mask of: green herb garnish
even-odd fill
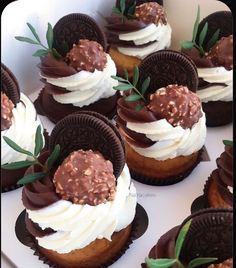
[[[199,27],[200,15],[200,7],[198,4],[198,7],[196,19],[194,25],[192,39],[192,41],[186,41],[186,40],[181,42],[181,47],[185,49],[189,49],[194,47],[197,48],[200,53],[201,56],[205,55],[206,51],[209,51],[211,47],[215,44],[219,37],[220,29],[217,29],[216,32],[215,32],[207,43],[206,45],[205,42],[204,43],[208,30],[208,23],[206,22],[204,26],[199,35],[199,36],[198,40],[196,40]]]
[[[233,141],[229,140],[223,140],[223,144],[226,145],[233,147]]]
[[[191,220],[188,220],[181,229],[178,235],[175,246],[175,259],[169,259],[165,258],[161,259],[156,259],[146,258],[145,261],[146,265],[147,263],[148,268],[166,268],[174,266],[172,265],[176,265],[180,268],[193,268],[199,266],[203,264],[210,263],[217,260],[219,258],[209,258],[205,257],[203,258],[199,257],[194,259],[189,262],[187,266],[183,265],[179,259],[179,258],[183,244],[184,241],[191,224]]]
[[[15,39],[19,41],[26,42],[26,43],[38,45],[42,47],[44,49],[38,49],[33,55],[33,56],[40,57],[45,56],[50,53],[57,59],[63,58],[62,57],[54,47],[53,49],[53,31],[52,27],[50,23],[48,23],[48,26],[46,34],[47,43],[48,47],[42,44],[38,35],[36,32],[35,28],[29,23],[27,23],[27,25],[35,38],[35,40],[31,39],[31,38],[19,36],[15,36]]]
[[[119,5],[119,7],[114,6],[112,9],[112,12],[115,14],[119,15],[121,18],[123,23],[124,21],[125,18],[131,19],[134,18],[135,9],[136,5],[136,1],[134,1],[134,2],[127,10],[126,5],[126,0],[120,0]]]
[[[31,166],[34,165],[38,165],[42,168],[42,172],[31,173],[31,174],[26,175],[17,182],[17,184],[25,184],[30,183],[37,179],[43,178],[44,176],[48,175],[50,170],[57,159],[60,153],[60,146],[58,143],[55,147],[53,151],[49,157],[48,158],[44,165],[38,160],[38,157],[43,148],[43,136],[40,124],[37,128],[35,136],[35,146],[34,153],[32,153],[22,148],[9,138],[5,136],[3,136],[4,141],[14,150],[20,153],[27,155],[32,159],[30,160],[29,160],[14,162],[7,164],[1,165],[1,168],[5,169],[12,170],[18,169]]]
[[[145,102],[146,102],[146,98],[144,96],[150,84],[150,77],[147,77],[142,84],[140,91],[137,86],[139,79],[139,71],[138,66],[135,65],[133,72],[133,81],[131,82],[129,81],[127,69],[125,72],[124,78],[116,76],[110,76],[114,79],[123,84],[121,84],[117,86],[114,86],[113,89],[121,91],[124,91],[131,90],[131,93],[124,99],[127,101],[134,101],[141,100]],[[145,105],[138,104],[135,108],[136,111],[140,111],[144,106]]]

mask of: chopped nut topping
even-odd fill
[[[12,111],[14,107],[14,105],[10,99],[8,98],[6,94],[1,92],[1,131],[8,129],[9,129],[12,124],[12,119],[13,115]]]

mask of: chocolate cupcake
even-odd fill
[[[102,267],[115,261],[130,241],[131,230],[136,208],[136,190],[131,182],[128,168],[125,164],[124,151],[118,131],[114,131],[112,127],[106,123],[106,118],[90,112],[81,112],[66,117],[55,125],[51,135],[49,152],[41,155],[39,159],[43,167],[34,165],[27,170],[25,178],[20,182],[25,184],[22,193],[22,200],[26,210],[26,228],[34,239],[34,247],[37,253],[53,267]],[[45,173],[40,179],[29,182],[29,176],[34,176],[35,172]],[[94,138],[88,140],[88,135]]]
[[[199,23],[200,13],[199,8],[195,25],[198,25],[195,28],[196,37],[193,33],[192,41],[183,41],[181,50],[193,60],[198,68],[199,84],[197,94],[202,102],[203,109],[206,114],[206,122],[207,126],[220,126],[232,122],[232,115],[233,85],[232,83],[233,79],[233,48],[232,15],[230,11],[219,11],[211,14],[205,18]]]
[[[211,174],[206,183],[204,187],[204,197],[206,201],[206,205],[210,207],[217,208],[233,208],[233,143],[229,141],[225,141],[225,149],[223,153],[216,160],[217,168]]]
[[[167,17],[164,8],[155,1],[127,1],[126,2],[122,1],[122,6],[117,0],[117,5],[113,8],[111,16],[106,18],[107,22],[106,26],[108,42],[110,46],[109,53],[116,64],[118,73],[118,75],[123,76],[125,68],[127,71],[130,78],[133,74],[133,69],[135,65],[139,65],[142,59],[154,52],[169,47],[171,40],[171,28],[167,21]],[[129,4],[132,2],[132,5]]]
[[[20,167],[14,170],[10,169],[5,169],[5,165],[15,162],[23,161],[32,159],[29,155],[23,154],[15,151],[7,144],[6,139],[11,139],[25,150],[26,150],[33,154],[35,147],[35,136],[36,130],[40,125],[42,130],[44,129],[33,105],[27,96],[21,92],[16,78],[12,72],[3,64],[1,64],[1,75],[2,79],[1,98],[1,174],[1,191],[4,192],[17,188],[16,182],[25,174],[26,167]]]
[[[64,117],[72,113],[82,110],[89,110],[98,112],[110,118],[114,116],[116,112],[116,103],[118,96],[112,89],[113,86],[117,85],[117,81],[112,80],[110,76],[116,74],[116,68],[115,64],[111,58],[106,52],[106,39],[103,32],[92,18],[84,14],[77,13],[64,16],[53,27],[48,23],[47,35],[48,49],[39,50],[33,55],[41,57],[38,66],[40,70],[40,74],[45,85],[38,97],[35,103],[36,108],[39,113],[47,116],[51,121],[55,123]],[[16,37],[17,40],[23,41],[27,40],[21,37]],[[32,26],[28,25],[32,31]]]
[[[131,171],[131,175],[135,180],[152,185],[167,185],[179,182],[187,176],[199,162],[206,135],[205,116],[202,110],[200,100],[194,92],[197,87],[197,73],[195,67],[191,61],[183,55],[177,52],[168,50],[164,50],[152,54],[141,62],[139,72],[137,67],[134,72],[134,84],[122,78],[114,78],[126,84],[114,88],[118,90],[124,90],[125,94],[118,100],[117,123],[120,131],[125,141],[127,163]],[[140,71],[140,79],[137,78]],[[150,77],[146,78],[148,73]]]
[[[232,267],[232,248],[233,240],[232,242],[233,224],[233,209],[203,209],[196,213],[192,214],[184,220],[182,224],[173,228],[162,236],[160,238],[155,246],[150,250],[148,257],[142,265],[143,268],[163,267],[158,265],[162,260],[162,264],[169,262],[170,265],[164,267]],[[191,266],[190,263],[193,264],[194,262],[196,266]]]

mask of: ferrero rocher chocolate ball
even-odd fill
[[[12,111],[14,107],[14,105],[10,99],[8,98],[6,94],[1,92],[1,131],[8,129],[9,129],[12,124],[12,119],[13,115]]]
[[[86,39],[81,39],[78,44],[74,44],[72,49],[68,52],[66,56],[66,60],[70,66],[74,68],[78,71],[85,70],[90,72],[94,72],[96,68],[98,71],[102,71],[107,63],[107,59],[106,54],[103,50],[103,48],[100,44],[95,41],[90,41]]]
[[[59,166],[54,175],[53,181],[56,188],[56,192],[60,195],[62,199],[69,200],[76,204],[88,204],[93,206],[113,200],[115,192],[116,182],[115,177],[113,173],[113,165],[109,160],[105,160],[103,156],[98,152],[94,152],[91,150],[86,151],[82,150],[78,150],[71,153],[68,157],[64,159],[63,163]]]

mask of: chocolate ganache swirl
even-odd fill
[[[220,194],[223,200],[231,206],[233,206],[233,193],[231,192],[229,187],[233,187],[233,166],[232,168],[233,162],[233,147],[231,146],[226,145],[225,147],[225,151],[221,154],[219,158],[216,159],[217,166],[218,168],[217,169],[213,171],[211,176],[215,183],[216,183],[219,190],[219,194]]]

